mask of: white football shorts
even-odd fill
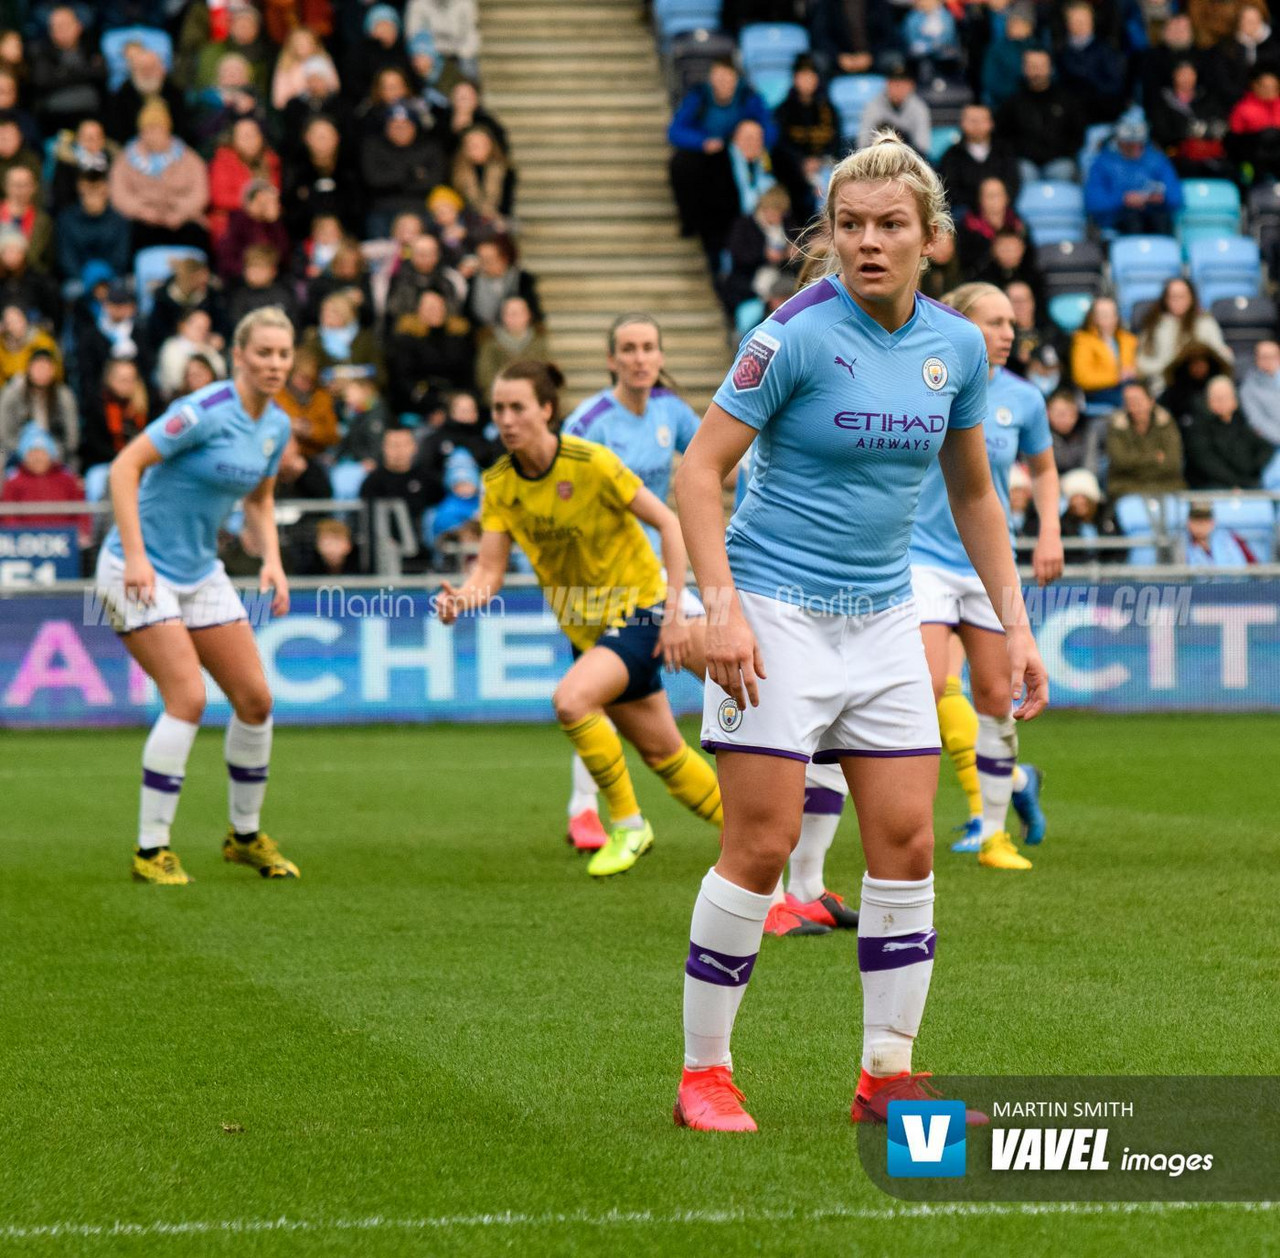
[[[939,623],[957,627],[963,624],[1003,634],[1003,627],[991,604],[981,580],[974,574],[959,574],[937,567],[912,564],[911,572],[914,597],[922,624]]]
[[[115,633],[123,635],[166,621],[180,621],[189,629],[207,628],[248,619],[247,612],[241,599],[221,563],[203,580],[193,585],[174,583],[157,573],[153,601],[148,605],[124,593],[124,562],[103,546],[99,555],[95,576],[95,591],[109,617]]]

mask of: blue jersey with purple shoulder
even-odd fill
[[[1038,388],[1002,367],[996,370],[989,384],[987,414],[984,419],[984,435],[994,485],[1007,517],[1010,513],[1009,484],[1011,471],[1017,460],[1052,450],[1052,436],[1047,417],[1045,401]],[[975,573],[955,525],[940,467],[934,465],[926,475],[910,546],[911,562],[969,576]]]
[[[212,574],[217,564],[217,531],[238,500],[276,472],[291,429],[288,415],[272,401],[256,421],[247,413],[232,382],[219,381],[178,400],[144,430],[160,454],[162,460],[145,471],[138,493],[143,544],[156,573],[178,585],[194,585]],[[118,529],[113,527],[104,543],[113,555],[123,558]]]
[[[789,300],[746,339],[714,400],[728,413],[758,431],[747,491],[727,530],[727,548],[737,588],[831,613],[866,614],[911,597],[908,545],[921,484],[950,427],[967,428],[981,423],[987,408],[987,360],[982,332],[950,308],[917,294],[911,318],[895,332],[886,331],[858,306],[839,277],[825,277]]]
[[[616,453],[625,465],[665,504],[668,498],[674,453],[686,450],[699,424],[697,414],[672,390],[660,386],[652,389],[644,414],[637,415],[618,402],[611,386],[586,399],[567,417],[562,426],[563,433],[601,444]],[[655,527],[644,525],[645,531],[656,552],[660,553],[660,537]]]

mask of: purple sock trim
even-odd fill
[[[1011,776],[1016,762],[1016,758],[993,758],[977,754],[976,759],[976,766],[979,773],[984,773],[992,776],[1003,777]]]
[[[828,788],[818,787],[806,787],[803,811],[808,814],[840,816],[844,808],[845,796],[842,792]]]
[[[922,756],[941,756],[941,747],[921,748],[890,750],[851,749],[847,748],[829,749],[815,753],[813,759],[815,763],[836,763],[841,757],[848,756],[870,758],[892,758]]]
[[[893,937],[858,937],[858,961],[860,972],[891,970],[934,959],[936,939],[936,931],[931,928],[924,931]]]
[[[735,956],[697,945],[691,939],[689,955],[686,965],[686,974],[698,980],[721,986],[742,987],[749,979],[758,954],[747,956]]]
[[[261,783],[267,780],[269,766],[251,767],[239,766],[228,763],[227,767],[229,775],[234,781],[248,783]]]
[[[172,775],[157,772],[144,767],[142,775],[143,786],[166,794],[176,794],[180,792],[184,779],[184,775]]]
[[[726,751],[773,756],[783,758],[793,759],[808,763],[811,758],[807,755],[794,751],[760,746],[730,743],[705,739],[700,743],[703,749],[709,751]]]

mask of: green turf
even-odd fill
[[[300,884],[268,884],[219,860],[225,788],[217,733],[201,736],[190,765],[174,840],[198,884],[182,890],[131,885],[126,876],[141,733],[6,734],[0,740],[5,840],[0,846],[0,1252],[77,1254],[736,1253],[1009,1254],[1257,1254],[1275,1246],[1276,1215],[1201,1208],[1168,1213],[906,1217],[863,1176],[846,1114],[860,1033],[852,937],[767,942],[734,1039],[738,1073],[763,1132],[754,1139],[713,1139],[673,1129],[669,1112],[680,1059],[680,992],[691,900],[716,847],[710,830],[681,813],[641,768],[636,782],[659,835],[656,850],[631,875],[595,885],[561,841],[567,746],[552,728],[280,730],[268,803],[269,828],[304,870]],[[947,1073],[1280,1073],[1274,719],[1053,715],[1024,734],[1024,746],[1047,771],[1052,830],[1031,875],[995,875],[943,850],[938,859],[939,958],[916,1064]],[[21,1236],[6,1227],[211,1224],[210,1232]],[[831,859],[831,884],[852,892],[861,869],[853,822],[846,818]],[[938,833],[960,817],[961,798],[945,765]],[[238,1232],[217,1229],[284,1218],[310,1225]],[[335,1224],[373,1218],[385,1222],[359,1230]]]

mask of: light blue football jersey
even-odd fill
[[[1035,387],[1002,367],[991,378],[988,393],[988,412],[984,420],[984,435],[993,481],[1007,518],[1010,512],[1009,483],[1011,470],[1017,459],[1039,454],[1052,448],[1052,438],[1043,397]],[[966,575],[975,574],[954,522],[940,466],[932,466],[925,477],[910,546],[911,562]]]
[[[674,392],[664,387],[655,387],[650,393],[649,402],[643,415],[637,416],[616,400],[610,387],[583,401],[562,424],[562,432],[601,444],[613,451],[665,505],[668,499],[674,453],[686,450],[700,422],[695,412]],[[656,552],[660,553],[660,536],[656,528],[644,524],[645,531]]]
[[[272,402],[256,422],[246,413],[233,384],[222,380],[180,399],[144,430],[163,458],[144,473],[139,493],[140,526],[147,555],[158,575],[179,584],[194,584],[206,578],[217,565],[217,531],[237,501],[266,478],[275,475],[290,432],[290,418]],[[124,558],[118,531],[114,526],[104,543],[113,555]]]
[[[866,614],[910,597],[908,544],[920,486],[950,427],[965,428],[980,424],[987,408],[987,359],[981,331],[950,309],[918,294],[911,319],[891,334],[858,307],[839,278],[828,277],[803,289],[749,335],[714,400],[731,415],[759,431],[747,491],[726,532],[729,560],[737,588],[836,614]]]

